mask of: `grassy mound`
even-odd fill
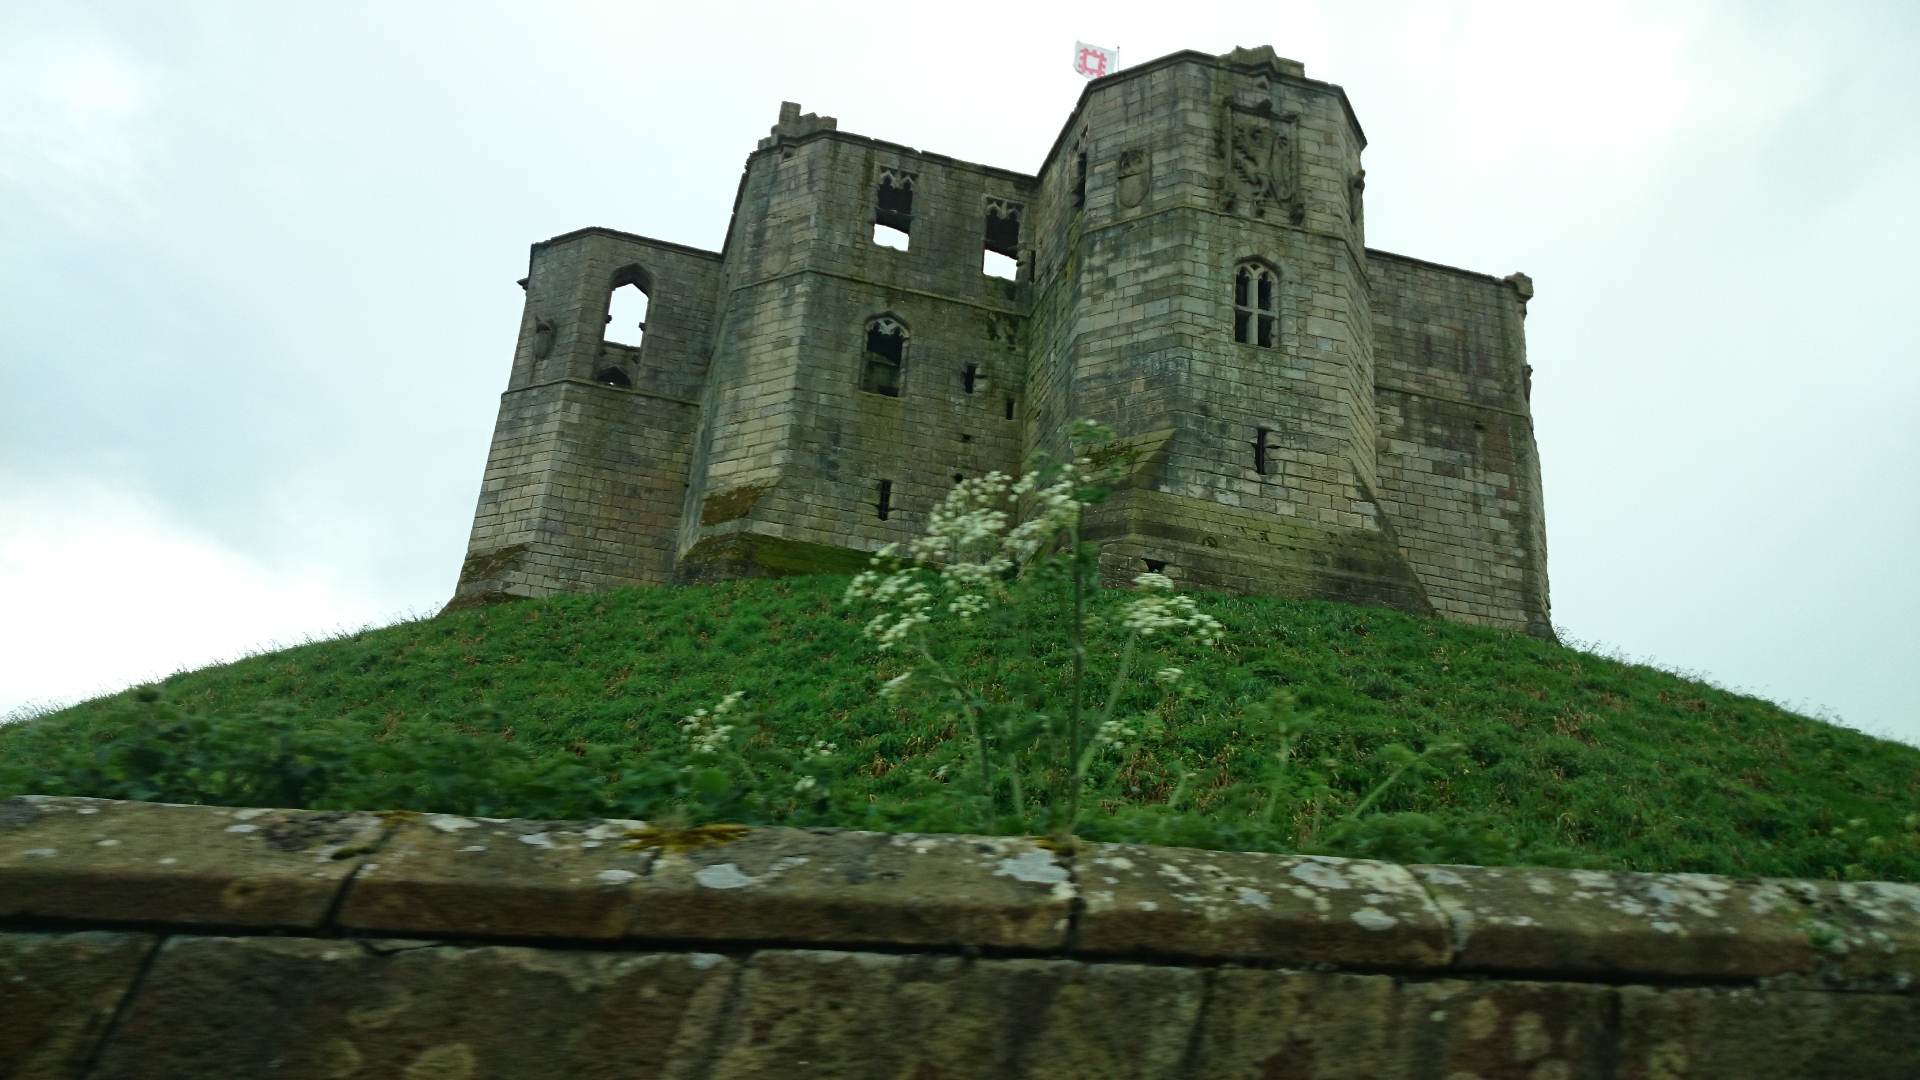
[[[862,617],[839,606],[845,578],[818,577],[548,598],[367,631],[194,672],[0,729],[0,796],[35,793],[324,807],[399,808],[538,817],[639,816],[620,796],[658,752],[682,739],[677,720],[737,690],[757,709],[760,745],[838,744],[844,762],[830,803],[758,819],[871,827],[978,830],[981,824],[940,808],[943,770],[965,770],[970,746],[947,720],[890,705],[874,693],[889,671],[860,633]],[[1247,776],[1260,752],[1245,734],[1247,709],[1280,685],[1321,718],[1298,752],[1326,769],[1334,790],[1356,797],[1380,779],[1379,746],[1460,742],[1471,764],[1434,781],[1391,788],[1380,808],[1445,832],[1497,831],[1505,847],[1485,859],[1727,874],[1920,880],[1920,841],[1908,816],[1920,806],[1920,752],[1665,673],[1514,635],[1372,609],[1266,599],[1203,597],[1203,605],[1229,628],[1224,646],[1178,657],[1188,674],[1176,695],[1146,683],[1132,693],[1162,721],[1107,778],[1091,835],[1221,846],[1274,846],[1239,826],[1245,810],[1216,795]],[[1177,829],[1141,834],[1130,811],[1165,803],[1180,774],[1210,776]],[[1434,857],[1455,849],[1430,844],[1355,852]],[[982,657],[1001,645],[985,633],[960,645]]]

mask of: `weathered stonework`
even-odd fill
[[[1144,1078],[1283,1077],[1304,1080],[1604,1080],[1909,1079],[1920,1074],[1920,886],[1462,866],[1401,866],[1363,860],[990,837],[610,821],[565,822],[159,805],[73,798],[18,797],[0,809],[0,1080],[99,1077],[607,1077]]]
[[[1091,82],[1036,176],[987,167],[851,134],[791,104],[748,160],[723,252],[707,253],[604,229],[580,230],[534,246],[520,338],[454,606],[574,590],[850,568],[880,546],[912,537],[957,477],[1018,470],[1033,452],[1064,453],[1068,422],[1090,416],[1153,448],[1129,482],[1086,523],[1109,579],[1122,582],[1153,564],[1187,587],[1372,603],[1550,637],[1544,525],[1522,326],[1532,282],[1520,275],[1499,279],[1366,249],[1362,205],[1364,136],[1343,92],[1263,47],[1216,56],[1182,52]],[[606,340],[609,294],[630,283],[649,293],[648,320],[637,348]],[[1012,281],[982,271],[988,251],[1018,257]],[[876,242],[876,225],[902,229],[907,251]]]

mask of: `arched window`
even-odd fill
[[[617,272],[614,276],[603,338],[605,342],[637,348],[643,341],[649,304],[650,282],[645,272],[638,265],[630,265]]]
[[[1234,341],[1253,345],[1264,348],[1272,348],[1277,344],[1278,276],[1270,267],[1258,262],[1244,262],[1236,268],[1234,283]]]
[[[905,326],[891,316],[881,316],[868,322],[860,385],[861,390],[893,397],[900,396],[904,367],[905,347],[908,335]]]

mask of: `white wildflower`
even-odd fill
[[[905,673],[887,681],[878,692],[881,699],[892,700],[904,691],[916,672],[909,671]]]
[[[811,776],[804,776],[794,783],[794,790],[796,794],[804,794],[814,789],[817,785],[817,779]]]
[[[987,598],[978,594],[963,594],[952,601],[948,606],[948,611],[956,615],[963,621],[969,621],[975,615],[987,609],[990,605]]]
[[[811,760],[819,760],[831,757],[838,752],[837,745],[823,740],[815,740],[808,749],[804,756]]]
[[[1137,736],[1135,730],[1126,726],[1122,721],[1108,720],[1101,723],[1094,732],[1093,741],[1095,749],[1109,746],[1118,752],[1123,752],[1126,748],[1125,740]]]
[[[1189,596],[1155,592],[1132,601],[1125,608],[1122,626],[1144,638],[1167,632],[1188,631],[1204,643],[1211,644],[1223,633],[1224,627],[1212,616],[1199,611],[1196,602]],[[1161,574],[1142,574],[1135,580],[1157,578],[1161,581],[1168,580]],[[1158,582],[1152,582],[1142,587],[1160,589]]]
[[[712,710],[699,709],[679,722],[690,748],[696,753],[710,754],[718,752],[726,743],[732,732],[737,729],[735,725],[721,722],[721,718],[734,709],[745,696],[744,691],[734,691],[725,696]]]
[[[1178,667],[1169,666],[1158,670],[1152,677],[1153,681],[1164,686],[1171,686],[1178,682],[1185,674],[1184,670]]]
[[[1174,590],[1174,584],[1168,576],[1154,571],[1137,575],[1133,580],[1135,587],[1144,590],[1156,590],[1170,591]]]

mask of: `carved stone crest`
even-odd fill
[[[1304,217],[1304,205],[1299,196],[1296,174],[1296,114],[1275,115],[1266,109],[1252,110],[1234,108],[1229,111],[1230,135],[1226,199],[1228,210],[1262,218],[1284,211],[1289,221],[1298,224]]]

